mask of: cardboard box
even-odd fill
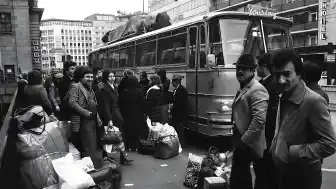
[[[204,181],[204,189],[224,189],[225,187],[225,180],[221,177],[206,177]]]

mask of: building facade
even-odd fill
[[[16,75],[20,72],[26,72],[31,70],[34,68],[41,69],[40,48],[40,34],[39,25],[44,10],[37,7],[37,0],[1,0],[0,3],[0,68],[5,74],[12,77]]]
[[[168,12],[166,13],[170,16],[172,23],[176,22],[180,20],[184,20],[195,16],[207,14],[209,10],[209,0],[150,0],[148,4],[149,15],[150,14],[154,15],[161,12]]]
[[[104,44],[101,39],[106,33],[121,25],[126,23],[127,21],[119,19],[119,18],[120,17],[109,14],[94,14],[85,18],[86,21],[92,21],[93,26],[92,31],[92,36],[93,42],[92,40],[93,45],[93,49],[95,49],[103,45],[105,45]]]
[[[42,20],[40,25],[41,35],[41,46],[42,60],[43,70],[48,71],[52,68],[58,68],[62,70],[63,66],[62,55],[71,55],[73,60],[79,65],[87,65],[87,54],[91,51],[93,46],[92,43],[92,33],[93,25],[91,21],[75,20],[49,19],[45,20]]]

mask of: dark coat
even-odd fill
[[[162,106],[165,99],[164,93],[163,92],[158,86],[154,86],[148,90],[146,97],[146,112],[148,116],[152,122],[161,122],[161,124],[163,120],[162,113]]]
[[[145,112],[145,98],[143,93],[142,88],[138,82],[135,77],[127,77],[122,80],[120,84],[118,89],[119,93],[119,107],[123,117],[124,121],[124,128],[128,133],[130,135],[134,137],[144,137],[148,135],[148,128],[145,124],[144,114]]]
[[[47,94],[46,90],[42,84],[40,85],[29,85],[25,86],[24,93],[25,105],[26,107],[32,105],[38,105],[42,106],[44,110],[48,115],[52,114],[52,107]]]
[[[269,76],[269,77],[265,79],[261,79],[259,82],[265,87],[269,94],[269,99],[267,112],[265,126],[265,134],[267,146],[267,148],[269,148],[273,139],[274,135],[276,120],[277,110],[279,98],[279,94],[278,96],[276,85],[277,86],[276,82],[272,76]]]
[[[116,86],[114,86],[114,90],[108,83],[104,83],[102,89],[100,89],[99,94],[98,105],[99,103],[99,109],[103,125],[108,125],[109,120],[112,120],[113,124],[119,128],[123,125],[124,121],[120,112],[119,106],[118,105],[119,97],[118,90]]]
[[[182,85],[179,85],[173,94],[173,104],[171,112],[173,121],[184,122],[188,120],[189,109],[188,93],[187,89]]]

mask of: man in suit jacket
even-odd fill
[[[188,119],[188,92],[186,88],[182,85],[181,86],[181,81],[184,77],[177,74],[174,74],[172,80],[172,85],[175,89],[173,93],[173,105],[171,109],[171,112],[173,125],[177,132],[180,140],[181,145],[183,146],[185,145],[184,136],[184,125],[187,123]]]
[[[298,188],[311,189],[320,189],[322,181],[321,163],[321,159],[328,157],[335,153],[336,147],[336,139],[326,100],[320,95],[308,88],[303,80],[304,70],[301,58],[293,49],[281,49],[275,53],[272,59],[275,69],[274,75],[278,84],[278,88],[282,91],[281,97],[277,112],[275,136],[272,142],[270,149],[280,177],[280,189],[294,189]]]
[[[233,154],[232,167],[230,181],[230,189],[253,189],[250,166],[253,161],[255,167],[258,165],[254,163],[261,159],[266,148],[266,143],[264,125],[265,125],[269,96],[267,90],[258,81],[254,79],[254,73],[257,66],[255,62],[255,58],[249,54],[242,54],[239,58],[236,64],[236,77],[240,84],[240,88],[237,93],[234,100],[232,109],[233,133],[233,145],[234,149]]]
[[[269,99],[266,119],[265,126],[265,134],[267,147],[261,160],[261,161],[257,162],[257,169],[254,170],[256,175],[255,185],[255,189],[277,189],[278,181],[278,176],[276,168],[274,163],[273,158],[269,150],[271,144],[274,137],[274,133],[276,121],[276,117],[279,97],[279,91],[278,93],[276,82],[271,72],[272,71],[271,58],[271,54],[268,53],[263,55],[259,58],[257,72],[258,76],[262,78],[259,82],[266,88],[269,94]]]

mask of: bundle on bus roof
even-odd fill
[[[156,16],[152,15],[136,15],[130,18],[128,22],[126,24],[122,25],[111,31],[108,35],[109,35],[108,40],[110,42],[114,42],[131,37],[152,31],[171,25],[170,19],[169,15],[165,12],[161,12],[163,13],[158,13]]]

